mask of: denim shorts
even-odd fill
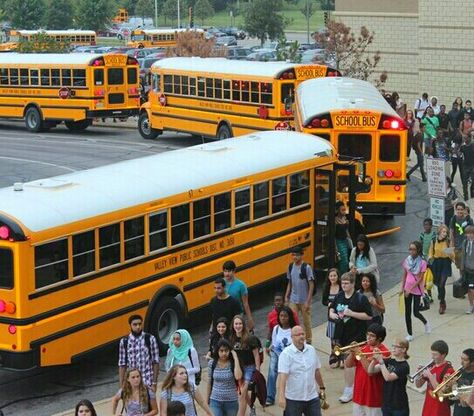
[[[256,366],[254,365],[243,366],[243,378],[245,382],[250,382],[254,373],[256,369]]]

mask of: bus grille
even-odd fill
[[[120,104],[124,103],[124,94],[122,93],[113,93],[108,95],[109,104]]]

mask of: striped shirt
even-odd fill
[[[209,381],[213,377],[212,388],[210,399],[221,402],[237,401],[238,397],[236,383],[232,370],[230,361],[226,367],[222,368],[217,365],[212,373],[213,360],[211,360],[208,365]]]
[[[187,391],[179,393],[174,393],[171,389],[162,391],[160,397],[168,402],[173,401],[180,401],[185,407],[186,411],[184,416],[197,416],[194,403],[194,387],[192,393]]]
[[[125,353],[124,342],[123,337],[120,341],[119,348],[119,356],[118,367],[136,368],[140,371],[145,385],[151,386],[153,383],[153,364],[159,364],[159,356],[158,347],[156,339],[153,335],[150,335],[150,351],[146,344],[144,332],[142,332],[140,336],[136,337],[132,334],[128,334],[127,353]]]

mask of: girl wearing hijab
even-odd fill
[[[198,354],[195,348],[194,348],[192,339],[188,331],[183,329],[179,329],[174,333],[169,345],[165,364],[165,368],[167,372],[174,366],[179,364],[186,368],[190,383],[195,386],[195,375],[201,371]]]
[[[402,278],[400,295],[404,294],[405,300],[405,317],[407,332],[406,340],[411,342],[414,338],[413,336],[411,315],[412,311],[412,303],[413,305],[413,315],[421,321],[425,327],[425,333],[431,333],[431,325],[420,312],[420,305],[424,292],[424,275],[427,268],[427,263],[422,256],[422,245],[420,241],[414,241],[409,244],[409,255],[402,264],[404,273]]]

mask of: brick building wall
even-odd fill
[[[461,95],[464,99],[472,98],[474,81],[474,49],[471,42],[474,37],[474,4],[472,0],[397,0],[336,0],[336,10],[333,15],[336,20],[342,21],[356,32],[363,25],[375,33],[375,39],[370,52],[380,51],[382,59],[378,67],[379,71],[386,70],[389,75],[386,87],[388,91],[397,91],[405,102],[411,107],[420,93],[426,91],[430,96],[435,95],[439,97],[440,102],[450,105],[456,96]]]

